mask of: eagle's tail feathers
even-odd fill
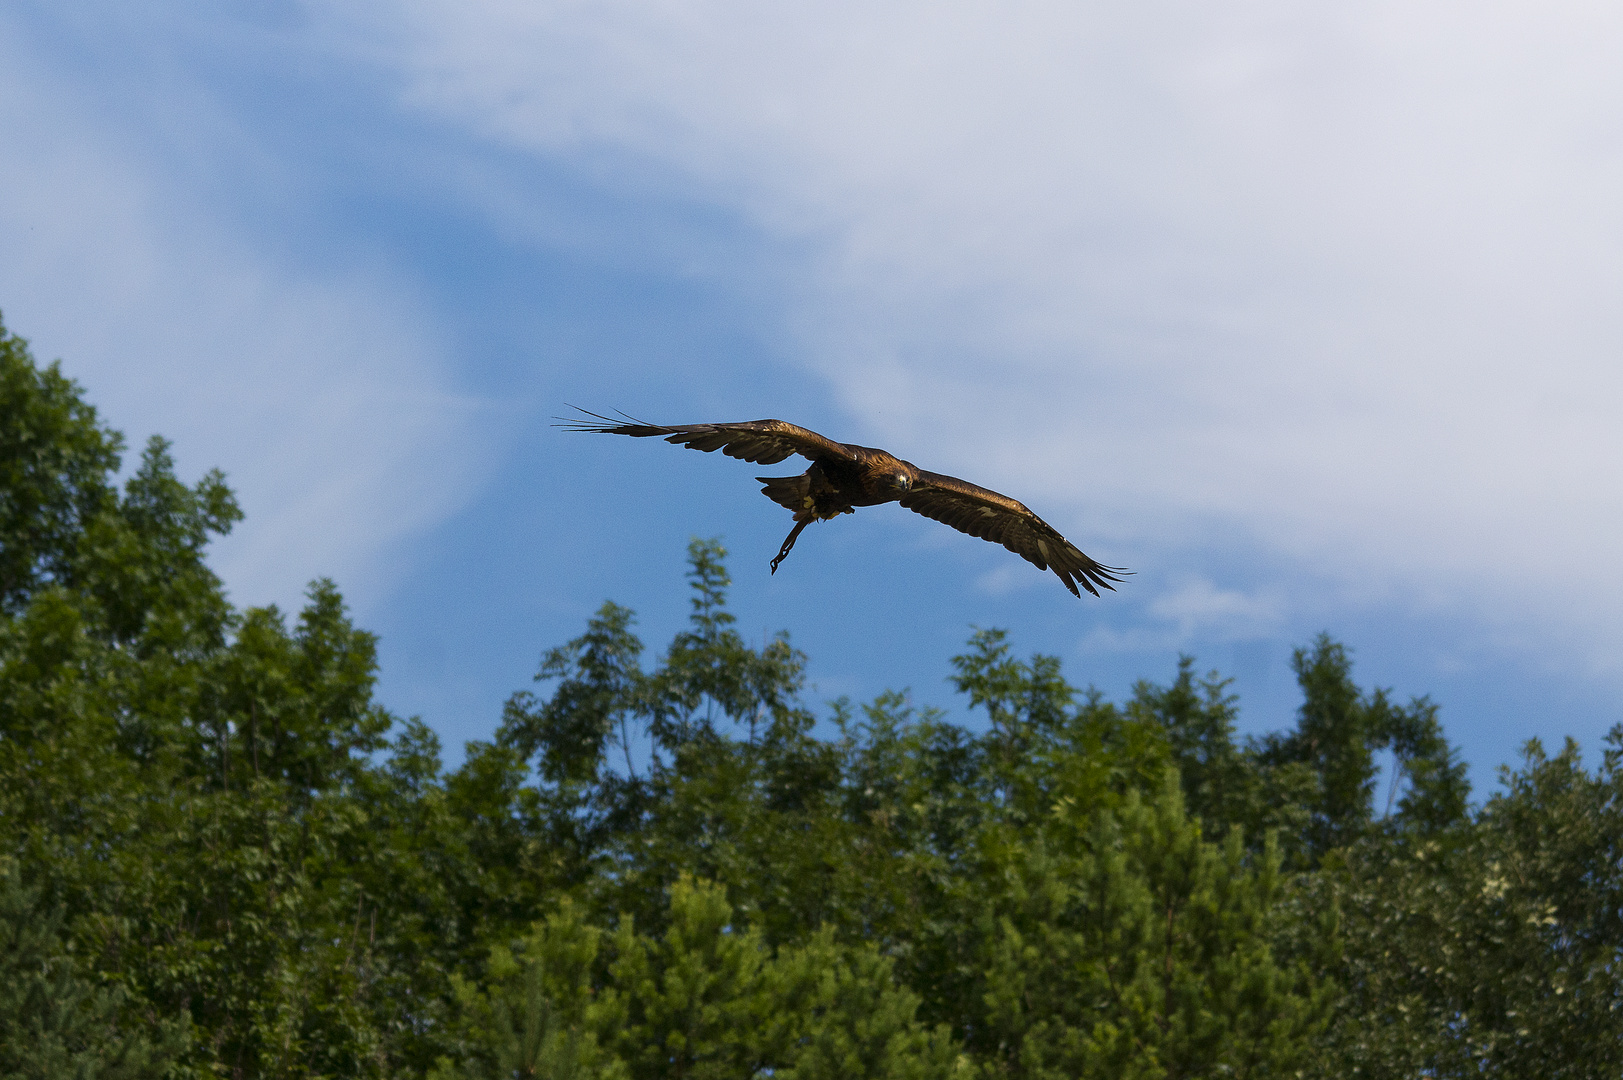
[[[780,505],[798,514],[806,509],[810,498],[810,487],[809,478],[804,474],[787,477],[756,477],[763,485],[762,493]]]

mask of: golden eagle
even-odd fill
[[[835,442],[813,431],[776,419],[731,423],[658,426],[637,422],[625,423],[580,409],[587,419],[566,419],[559,425],[571,430],[642,437],[663,437],[669,442],[769,466],[797,453],[813,462],[804,474],[788,477],[759,477],[765,495],[794,513],[795,525],[770,565],[773,573],[789,553],[802,530],[812,521],[829,519],[858,507],[893,502],[964,532],[1002,545],[1042,569],[1051,569],[1074,595],[1080,596],[1078,584],[1097,597],[1099,585],[1110,590],[1124,569],[1107,567],[1091,559],[1020,502],[966,481],[923,470],[883,450]]]

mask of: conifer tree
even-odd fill
[[[36,890],[24,888],[13,871],[0,873],[0,1076],[45,1080],[120,1080],[161,1076],[186,1041],[186,1027],[175,1023],[146,1024],[124,1015],[122,995],[116,987],[95,987],[79,975],[61,937],[61,913],[43,910]]]

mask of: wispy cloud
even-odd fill
[[[1149,618],[1125,630],[1102,625],[1084,637],[1079,647],[1082,651],[1148,651],[1185,650],[1198,641],[1207,644],[1272,640],[1287,626],[1288,606],[1276,590],[1266,589],[1250,592],[1220,587],[1205,577],[1187,576],[1150,599],[1145,608]]]
[[[465,501],[487,450],[477,422],[482,406],[457,390],[434,326],[418,312],[410,285],[368,266],[291,264],[240,225],[243,206],[211,197],[209,188],[228,182],[229,170],[205,180],[185,174],[191,166],[228,164],[248,178],[268,162],[254,153],[252,133],[240,130],[183,71],[160,70],[148,84],[99,87],[33,53],[28,36],[0,31],[0,124],[7,148],[0,158],[0,292],[10,330],[31,338],[41,360],[62,356],[110,422],[130,435],[134,453],[152,432],[174,439],[180,468],[190,478],[215,465],[224,468],[250,514],[251,527],[218,546],[213,557],[239,603],[297,603],[308,578],[335,575],[363,601],[387,590],[395,568],[388,555],[403,538],[441,518]],[[173,113],[173,129],[143,128],[156,144],[146,149],[119,127],[125,106],[134,113]]]
[[[1623,571],[1609,555],[1623,518],[1623,430],[1615,421],[1623,340],[1623,112],[1623,14],[1579,2],[1482,10],[1445,2],[1310,9],[1275,1],[1233,9],[1177,1],[1125,8],[1071,3],[770,6],[741,3],[354,2],[325,5],[326,28],[402,72],[408,101],[493,140],[586,165],[615,160],[621,184],[636,176],[751,215],[765,233],[815,245],[819,271],[800,300],[805,357],[838,385],[853,413],[906,436],[914,453],[1044,499],[1130,540],[1141,524],[1219,516],[1280,554],[1353,581],[1445,581],[1491,619],[1538,611],[1569,621],[1606,653],[1622,641]],[[875,380],[902,393],[875,397]]]

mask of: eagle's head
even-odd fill
[[[909,473],[898,471],[888,475],[886,479],[889,484],[900,492],[905,493],[911,490],[912,485],[912,481]]]

